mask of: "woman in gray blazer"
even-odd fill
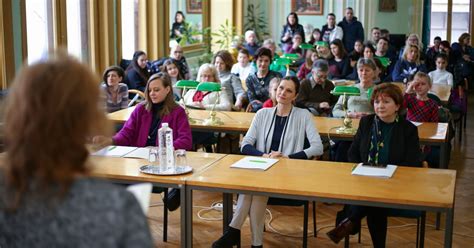
[[[243,140],[241,150],[242,154],[272,158],[306,159],[323,154],[323,148],[319,134],[314,124],[311,114],[307,110],[295,107],[293,105],[299,91],[299,81],[295,76],[290,76],[282,79],[277,88],[277,104],[275,107],[262,109],[257,112],[248,131]],[[247,195],[241,194],[238,199],[237,208],[234,214],[232,221],[224,234],[220,239],[213,243],[213,247],[225,247],[236,245],[240,236],[240,229],[248,214],[250,217],[250,221],[252,233],[252,247],[262,247],[262,243],[265,213],[268,197],[264,196]]]

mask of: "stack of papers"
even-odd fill
[[[129,153],[137,149],[137,147],[119,146],[108,146],[98,151],[93,153],[92,155],[104,156],[119,157],[123,157]]]
[[[398,166],[394,165],[387,165],[387,167],[383,168],[384,167],[365,166],[360,163],[353,170],[351,174],[353,175],[370,176],[374,177],[391,178]]]
[[[231,164],[231,168],[256,169],[259,170],[266,170],[269,168],[279,160],[277,159],[266,158],[260,157],[245,157],[243,158],[232,165]]]

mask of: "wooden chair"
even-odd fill
[[[135,95],[130,101],[128,105],[128,107],[130,107],[137,104],[137,103],[141,102],[145,100],[145,95],[142,91],[134,89],[129,89],[128,92],[130,94],[135,94]]]

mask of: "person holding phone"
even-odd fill
[[[403,107],[403,94],[398,86],[388,83],[383,83],[374,87],[370,102],[374,108],[375,114],[369,115],[361,118],[358,129],[348,153],[349,162],[375,164],[392,164],[401,166],[420,167],[422,156],[420,150],[418,134],[416,126],[412,123],[404,118],[400,118],[399,115]],[[338,243],[341,239],[350,234],[355,234],[360,226],[361,219],[367,216],[367,222],[374,247],[385,247],[387,227],[387,218],[388,208],[347,205],[347,218],[343,219],[338,225],[327,234],[333,242]]]

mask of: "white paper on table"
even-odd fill
[[[419,126],[423,124],[424,123],[420,122],[411,121],[415,126]]]
[[[122,157],[131,152],[138,148],[137,147],[121,146],[108,146],[96,152],[92,153],[92,155],[102,156],[121,157]]]
[[[127,187],[127,191],[131,192],[135,197],[139,203],[145,215],[146,215],[149,208],[151,194],[152,188],[152,184],[150,183],[139,183],[141,184],[137,184],[131,185]]]
[[[245,157],[230,166],[233,168],[254,169],[262,170],[266,170],[272,166],[274,164],[280,160],[276,159],[259,157]]]
[[[384,167],[366,166],[362,165],[362,163],[359,163],[354,169],[351,174],[353,175],[370,176],[374,177],[391,178],[398,166],[394,165],[387,165],[387,167],[383,168]]]
[[[149,159],[149,148],[138,148],[129,153],[122,157],[129,158],[134,158]]]

